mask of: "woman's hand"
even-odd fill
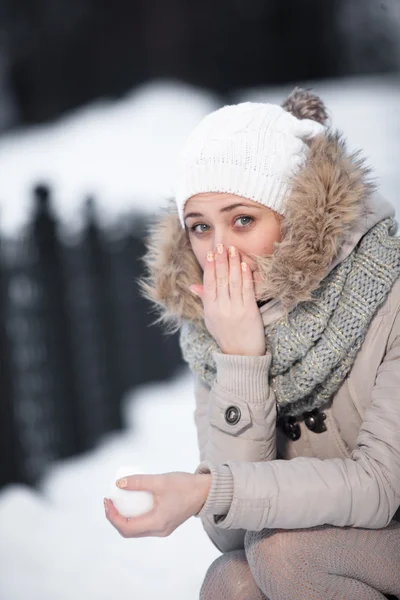
[[[222,244],[218,244],[215,253],[208,252],[203,275],[203,286],[194,284],[190,287],[203,301],[205,325],[223,353],[228,354],[253,356],[264,355],[266,351],[264,327],[262,317],[256,302],[253,275],[248,265],[241,258],[236,248],[232,251],[230,246],[228,254]]]
[[[154,493],[154,508],[141,516],[127,519],[120,514],[109,499],[103,499],[107,518],[124,538],[150,537],[166,537],[187,520],[199,512],[206,501],[211,483],[211,474],[193,474],[181,472],[173,472],[159,475],[132,475],[119,480],[126,484],[117,486],[127,490],[144,490]]]

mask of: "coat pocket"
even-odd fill
[[[233,436],[237,436],[247,429],[252,426],[252,420],[248,404],[230,392],[224,390],[222,396],[217,397],[212,395],[209,407],[209,421],[212,426],[224,432]]]

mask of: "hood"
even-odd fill
[[[338,252],[333,258],[324,276],[321,280],[333,269],[348,256],[365,234],[373,227],[382,220],[391,217],[395,217],[395,210],[393,205],[380,194],[374,191],[366,200],[366,209],[343,236],[343,241],[340,246]],[[262,305],[260,309],[265,326],[283,316],[288,307],[283,306],[279,299],[273,299]]]
[[[331,269],[347,256],[365,233],[379,221],[394,214],[394,207],[378,193],[370,179],[370,173],[359,153],[349,154],[341,134],[327,128],[326,132],[307,141],[309,152],[305,164],[293,179],[290,193],[285,203],[285,216],[283,220],[281,241],[275,245],[273,254],[267,257],[251,256],[255,261],[263,281],[257,299],[261,303],[272,299],[285,310],[289,310],[299,302],[309,300],[313,292]],[[196,321],[199,326],[204,328],[202,300],[189,290],[190,285],[203,282],[202,270],[191,248],[186,231],[181,226],[174,200],[170,199],[167,207],[162,209],[151,224],[145,241],[146,252],[143,258],[146,274],[138,282],[141,292],[154,306],[159,315],[155,322],[163,324],[170,333],[178,331],[182,320]],[[299,118],[310,118],[309,106],[317,107],[314,111],[316,120],[325,120],[326,111],[318,97],[297,88],[282,105]]]

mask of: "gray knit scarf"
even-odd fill
[[[373,317],[379,307],[383,304],[400,273],[400,238],[394,236],[397,224],[391,217],[380,222],[365,235],[347,258],[332,270],[313,294],[311,300],[299,303],[285,316],[265,327],[266,349],[272,356],[269,374],[269,384],[274,388],[279,415],[296,416],[324,405],[330,401],[351,369]],[[216,376],[216,365],[211,353],[220,349],[208,332],[198,327],[191,321],[184,321],[180,331],[180,345],[183,357],[193,372],[212,385]]]

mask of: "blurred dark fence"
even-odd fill
[[[157,326],[152,325],[156,317],[149,302],[140,295],[137,279],[143,272],[144,239],[149,219],[143,215],[133,215],[118,226],[102,229],[96,221],[95,204],[91,198],[86,201],[86,224],[83,234],[70,239],[60,234],[56,219],[52,214],[50,192],[46,186],[38,185],[34,192],[35,209],[32,222],[20,238],[1,240],[0,249],[0,369],[1,391],[0,414],[0,485],[18,481],[34,485],[49,463],[90,449],[103,434],[121,428],[121,401],[125,393],[146,382],[163,380],[173,376],[182,362],[176,335],[168,336]]]

